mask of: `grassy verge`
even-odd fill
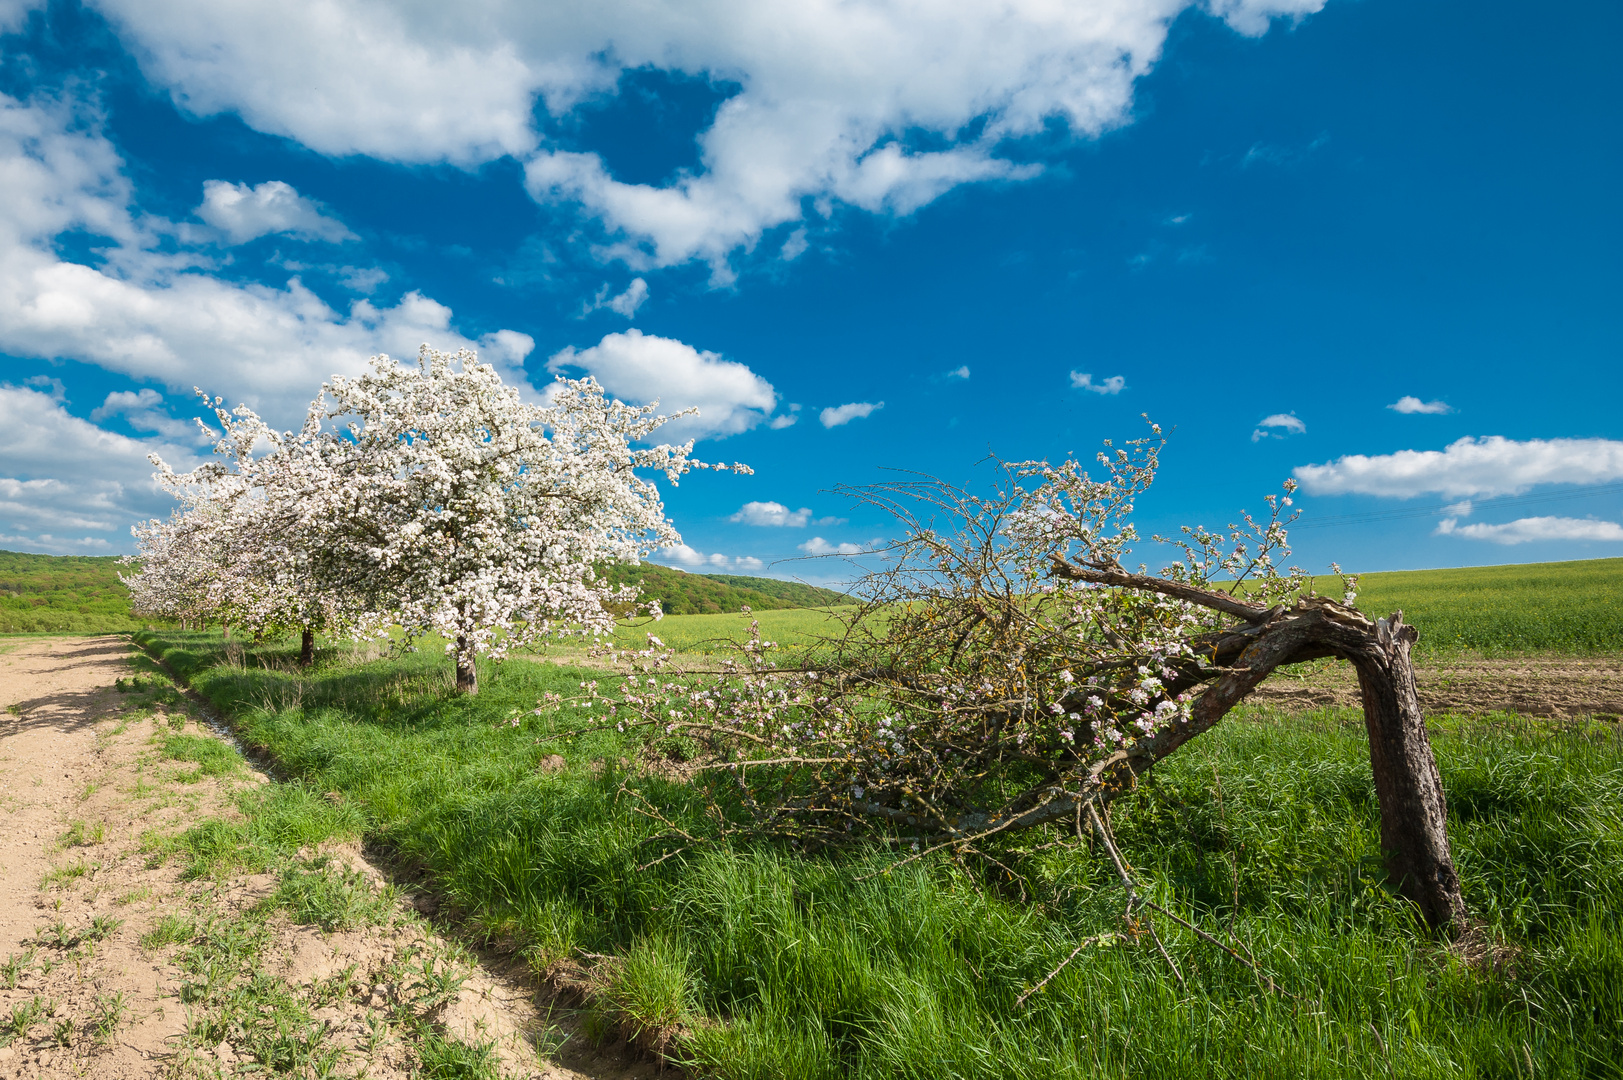
[[[517,661],[484,671],[478,699],[452,697],[438,656],[354,662],[335,659],[309,674],[286,671],[287,644],[226,664],[218,637],[168,633],[140,635],[310,791],[340,792],[368,832],[424,865],[472,926],[527,953],[539,970],[591,969],[584,979],[604,1021],[708,1075],[728,1077],[1367,1076],[1623,1076],[1623,743],[1614,725],[1555,728],[1508,716],[1440,719],[1434,738],[1450,801],[1452,834],[1470,905],[1496,947],[1494,963],[1465,964],[1430,941],[1383,881],[1364,733],[1357,714],[1331,711],[1293,717],[1248,710],[1170,762],[1116,816],[1123,847],[1160,900],[1223,940],[1242,942],[1285,993],[1269,992],[1250,969],[1178,927],[1159,928],[1176,974],[1140,929],[1120,924],[1121,893],[1104,859],[1038,847],[1012,853],[1042,904],[1020,902],[1009,881],[931,863],[884,873],[891,860],[881,849],[815,857],[768,845],[714,843],[650,866],[666,828],[621,792],[632,749],[610,733],[564,747],[537,742],[544,722],[525,713],[543,691],[570,692],[595,672]],[[693,831],[705,827],[684,784],[643,774],[636,784],[662,816]],[[1081,944],[1074,961],[1023,1008],[1015,1000]]]

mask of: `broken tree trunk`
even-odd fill
[[[1099,584],[1162,593],[1239,616],[1251,624],[1210,641],[1202,659],[1224,670],[1213,682],[1208,674],[1189,672],[1186,686],[1211,682],[1192,707],[1189,723],[1158,733],[1102,763],[1094,773],[1097,790],[1090,798],[1105,801],[1129,787],[1136,776],[1213,725],[1279,666],[1335,655],[1351,662],[1358,672],[1388,872],[1398,890],[1416,904],[1429,927],[1454,934],[1465,928],[1466,908],[1447,839],[1446,800],[1419,705],[1410,650],[1419,633],[1403,622],[1401,612],[1373,622],[1355,609],[1320,596],[1299,600],[1293,607],[1263,609],[1232,596],[1111,567],[1084,567],[1055,558],[1054,575]],[[1039,808],[1045,820],[1067,800],[1054,800]]]

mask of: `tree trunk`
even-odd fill
[[[308,667],[314,662],[315,648],[315,639],[313,630],[309,627],[305,627],[302,632],[301,647],[299,663],[301,667]]]
[[[1373,622],[1357,610],[1322,597],[1304,598],[1290,608],[1263,609],[1224,594],[1113,568],[1080,567],[1056,556],[1054,570],[1058,577],[1161,593],[1241,616],[1251,625],[1209,641],[1200,649],[1207,662],[1225,670],[1196,700],[1188,723],[1158,733],[1103,764],[1097,774],[1100,801],[1109,801],[1111,791],[1131,788],[1131,779],[1213,725],[1279,666],[1330,655],[1350,660],[1358,674],[1369,742],[1372,772],[1381,816],[1381,841],[1388,871],[1400,892],[1415,903],[1431,928],[1456,935],[1466,927],[1466,909],[1447,837],[1446,800],[1419,704],[1410,650],[1419,633],[1403,621],[1401,612]],[[1047,820],[1073,804],[1058,798],[1024,815],[1036,821]],[[1171,694],[1190,689],[1210,676],[1192,670],[1168,685]]]
[[[1451,857],[1446,828],[1446,800],[1419,706],[1410,650],[1418,635],[1414,627],[1403,624],[1401,612],[1378,621],[1366,647],[1346,653],[1358,674],[1369,741],[1372,770],[1381,814],[1381,840],[1389,872],[1401,892],[1419,906],[1428,924],[1435,928],[1463,930],[1466,914],[1459,878]]]
[[[478,689],[474,651],[467,638],[459,636],[456,643],[456,689],[459,694],[477,695]]]

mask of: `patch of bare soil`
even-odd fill
[[[232,793],[270,780],[234,758],[216,767],[162,756],[162,741],[173,734],[217,738],[177,697],[121,693],[113,684],[133,676],[127,639],[16,640],[0,650],[0,900],[0,1079],[207,1077],[269,1072],[287,1075],[395,1078],[422,1075],[429,1064],[483,1059],[486,1075],[533,1078],[628,1078],[654,1075],[657,1065],[620,1047],[597,1048],[578,1032],[571,1013],[539,1003],[534,980],[486,966],[424,920],[353,845],[306,853],[269,873],[186,880],[182,858],[166,857],[166,842],[201,821],[239,819]],[[311,891],[330,916],[334,897],[362,916],[334,922],[288,899],[288,889]]]
[[[1526,715],[1565,719],[1587,716],[1616,720],[1623,714],[1623,657],[1528,656],[1504,659],[1418,659],[1416,675],[1421,706],[1426,714],[1458,713],[1473,714],[1509,710]],[[1304,675],[1275,674],[1250,695],[1250,701],[1288,709],[1360,705],[1357,677],[1350,664],[1322,660],[1306,666]]]

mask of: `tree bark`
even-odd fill
[[[477,676],[474,653],[467,637],[458,637],[456,644],[456,689],[459,694],[475,695],[478,693]]]
[[[315,651],[315,639],[313,629],[306,627],[302,630],[301,649],[299,663],[301,667],[308,667],[313,664]]]
[[[1346,652],[1359,677],[1376,791],[1381,812],[1381,840],[1389,872],[1400,891],[1419,906],[1428,924],[1435,928],[1464,929],[1466,913],[1458,875],[1452,860],[1446,829],[1446,800],[1419,706],[1410,649],[1418,635],[1414,627],[1404,624],[1400,612],[1377,622],[1366,648]]]

